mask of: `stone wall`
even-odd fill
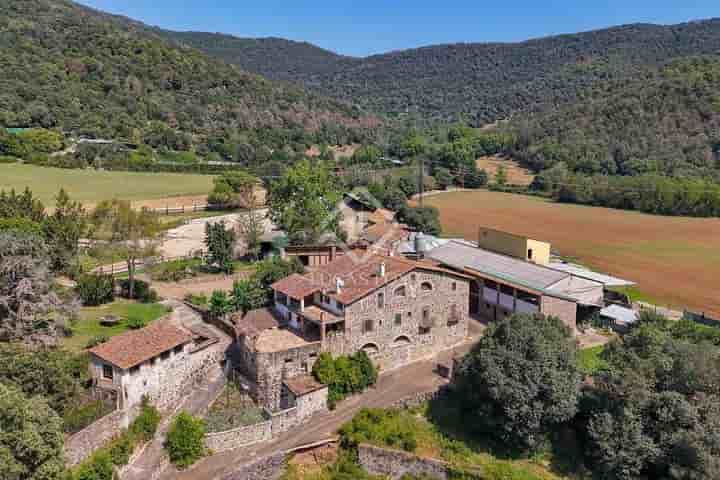
[[[278,452],[267,456],[263,457],[252,462],[240,466],[233,472],[223,477],[222,480],[278,480],[284,472],[286,465],[286,452]]]
[[[102,447],[113,438],[121,433],[123,429],[128,427],[129,425],[139,413],[139,409],[129,409],[131,410],[116,411],[105,416],[90,425],[84,429],[67,438],[64,446],[66,462],[67,466],[75,466],[90,456],[96,450]]]
[[[314,415],[315,413],[327,410],[328,386],[298,397],[296,399],[298,422],[303,422]]]
[[[439,389],[428,392],[420,393],[406,397],[393,403],[391,408],[404,409],[417,407],[427,402],[437,399],[442,396],[447,394],[448,389],[448,385],[442,385]]]
[[[449,464],[439,460],[420,457],[406,452],[387,449],[361,444],[358,448],[359,463],[369,474],[386,476],[393,480],[397,480],[406,474],[417,476],[427,475],[438,480],[446,480],[450,478],[448,474]]]
[[[222,432],[208,433],[205,438],[205,446],[215,453],[223,452],[269,440],[272,438],[272,422],[268,420],[253,425],[249,425]]]
[[[254,362],[248,363],[250,368],[254,367],[256,371],[255,379],[257,383],[257,400],[260,405],[272,411],[279,410],[284,379],[290,378],[311,373],[314,363],[318,357],[321,346],[319,342],[277,352],[255,353]]]
[[[573,302],[545,295],[543,295],[541,299],[541,312],[548,316],[556,316],[574,332],[577,332],[577,304]]]
[[[464,341],[468,333],[469,281],[461,277],[443,273],[418,269],[410,272],[377,290],[360,300],[346,307],[345,312],[346,323],[344,337],[346,344],[344,348],[345,355],[364,349],[382,370],[390,370],[429,356],[456,345]],[[429,332],[420,333],[420,322],[426,309],[434,323]],[[453,325],[449,322],[453,305],[456,310],[459,321]],[[365,329],[366,321],[372,321],[372,331]],[[384,306],[379,306],[378,297],[382,293]],[[424,289],[424,284],[431,288]]]

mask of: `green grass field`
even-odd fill
[[[168,313],[167,307],[157,303],[143,304],[122,300],[117,300],[113,303],[97,307],[83,307],[80,312],[80,317],[71,327],[73,335],[64,340],[64,345],[69,351],[82,351],[91,339],[102,336],[109,338],[129,330],[128,320],[135,319],[142,320],[146,325]],[[100,318],[109,315],[115,315],[123,320],[119,325],[108,327],[100,324]]]
[[[134,201],[163,198],[175,196],[208,194],[212,188],[212,176],[206,175],[159,173],[111,172],[91,170],[61,169],[18,164],[0,164],[0,189],[8,189],[24,190],[27,186],[47,206],[52,206],[54,198],[61,187],[65,189],[73,199],[86,203],[93,203],[114,198]]]

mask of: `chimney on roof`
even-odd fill
[[[386,265],[384,261],[380,263],[378,269],[378,276],[382,278],[385,277],[386,271]]]

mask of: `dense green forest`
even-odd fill
[[[192,49],[172,43],[152,33],[152,29],[136,22],[92,10],[64,0],[8,0],[0,3],[0,61],[3,73],[0,77],[0,127],[44,127],[92,137],[107,137],[174,150],[190,150],[196,146],[260,128],[280,129],[286,136],[295,138],[309,133],[315,136],[309,140],[340,141],[361,140],[378,122],[376,118],[365,116],[356,108],[306,92],[298,87],[269,81]]]
[[[654,173],[675,176],[702,175],[717,176],[720,163],[720,56],[690,58],[676,61],[658,70],[646,72],[629,81],[605,82],[588,91],[584,99],[570,106],[531,116],[512,122],[511,126],[518,134],[518,145],[512,155],[536,171],[547,169],[562,161],[573,171],[587,174],[634,175]]]
[[[636,24],[576,34],[550,37],[518,43],[469,43],[432,46],[360,58],[345,57],[304,44],[276,39],[240,39],[224,35],[160,33],[270,78],[296,81],[317,92],[353,102],[363,107],[386,113],[419,113],[424,120],[465,120],[476,126],[508,118],[518,112],[537,111],[582,100],[587,89],[608,80],[632,78],[649,67],[661,65],[670,60],[690,55],[717,53],[720,49],[720,19],[670,26]]]

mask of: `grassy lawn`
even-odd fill
[[[589,348],[578,351],[578,356],[581,370],[587,375],[593,374],[606,367],[607,367],[607,362],[600,357],[600,355],[604,349],[603,344],[598,346]]]
[[[114,172],[72,169],[60,169],[18,164],[0,164],[0,189],[9,189],[24,190],[27,185],[46,206],[52,206],[54,198],[61,187],[65,188],[72,199],[87,203],[93,203],[108,199],[117,198],[127,200],[143,200],[185,195],[196,195],[205,194],[211,191],[213,177],[209,175],[127,172]]]
[[[128,323],[134,320],[138,320],[146,324],[158,319],[168,312],[167,307],[158,303],[148,304],[142,304],[124,300],[117,300],[110,304],[97,307],[82,307],[80,317],[71,327],[73,335],[64,340],[65,347],[72,351],[82,351],[91,339],[102,336],[111,337],[129,330]],[[124,320],[118,325],[107,327],[100,324],[100,318],[109,315],[114,315]]]

